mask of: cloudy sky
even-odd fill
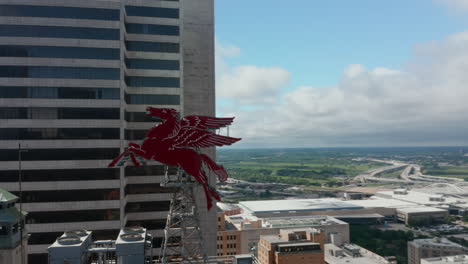
[[[230,129],[231,135],[244,138],[236,147],[325,147],[368,146],[439,146],[443,145],[468,146],[468,0],[398,0],[386,1],[364,0],[333,0],[321,1],[299,0],[290,1],[278,0],[217,0],[216,14],[217,112],[223,116],[236,116],[236,122]]]

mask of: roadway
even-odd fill
[[[458,182],[463,180],[461,179],[442,177],[423,175],[421,171],[421,166],[413,164],[408,164],[400,161],[390,160],[392,161],[385,160],[371,159],[367,159],[375,162],[388,163],[392,164],[392,165],[370,170],[363,173],[354,177],[354,181],[365,183],[370,181],[372,182],[395,183],[403,183],[407,184],[414,183],[426,183],[430,182],[439,183]],[[378,177],[378,175],[382,174],[383,172],[398,169],[404,167],[405,168],[400,175],[399,179],[394,179]]]

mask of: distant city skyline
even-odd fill
[[[216,12],[217,115],[237,116],[236,124],[230,130],[231,135],[244,138],[242,143],[235,146],[244,148],[263,147],[437,146],[468,146],[468,96],[466,72],[468,68],[468,1],[446,0],[427,0],[379,2],[369,0],[348,2],[336,1],[319,2],[299,1],[287,5],[282,1],[217,1]]]

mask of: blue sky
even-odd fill
[[[242,56],[229,62],[233,65],[252,64],[263,66],[281,66],[292,72],[291,87],[313,84],[319,86],[333,85],[337,83],[344,68],[350,64],[362,64],[368,68],[379,67],[399,68],[404,64],[410,55],[415,44],[432,40],[438,40],[450,34],[465,30],[468,25],[468,20],[465,16],[454,14],[444,6],[431,0],[329,0],[325,1],[305,0],[284,1],[276,0],[216,0],[216,36],[219,41],[236,45],[242,49]]]
[[[219,115],[230,115],[238,117],[230,133],[244,139],[237,147],[311,147],[374,146],[413,146],[468,145],[468,25],[468,0],[329,0],[325,1],[305,0],[284,1],[274,0],[216,0],[217,82],[217,110]]]

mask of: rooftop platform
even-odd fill
[[[239,206],[244,209],[246,213],[254,214],[261,213],[275,213],[301,211],[301,212],[308,211],[316,211],[339,210],[352,210],[363,209],[363,207],[358,205],[333,198],[327,198],[323,199],[301,199],[279,200],[253,201],[249,201],[239,202]]]

